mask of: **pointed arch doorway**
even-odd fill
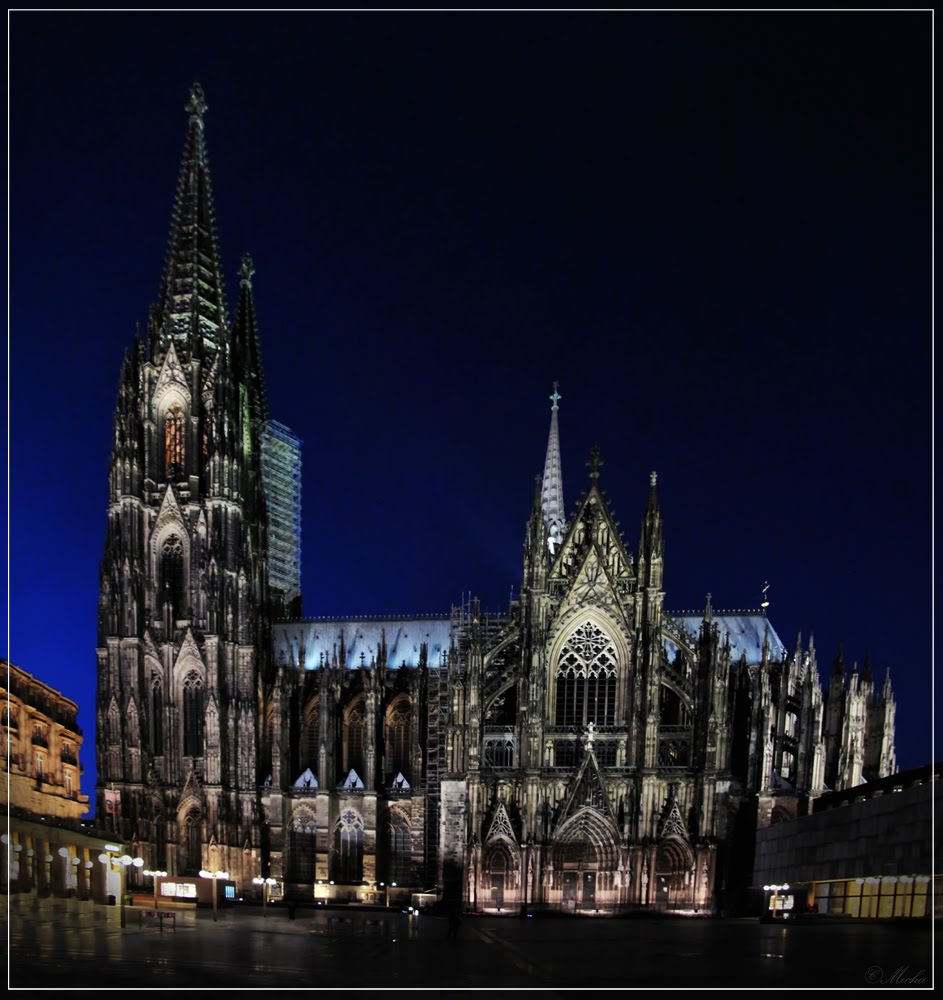
[[[655,905],[664,909],[675,909],[692,903],[692,873],[694,869],[694,855],[688,844],[678,836],[669,836],[661,841],[657,849],[655,859]]]
[[[618,853],[616,832],[606,818],[592,808],[582,810],[566,823],[555,838],[552,855],[557,898],[563,910],[574,912],[594,911],[615,904],[613,875],[616,869]]]

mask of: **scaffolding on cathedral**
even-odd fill
[[[300,615],[301,579],[301,440],[286,425],[274,420],[267,420],[263,426],[261,436],[261,470],[266,498],[269,552],[268,575],[270,588],[279,595],[286,613]]]

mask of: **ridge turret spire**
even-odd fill
[[[565,512],[562,481],[562,473],[558,419],[560,394],[558,392],[559,382],[553,382],[553,394],[549,397],[552,402],[550,428],[541,489],[541,502],[543,517],[548,534],[548,542],[552,552],[562,541],[565,531]]]

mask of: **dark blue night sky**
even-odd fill
[[[158,292],[193,79],[207,92],[206,130],[231,307],[241,252],[251,251],[270,410],[304,439],[304,608],[309,615],[445,612],[470,590],[496,611],[520,585],[521,549],[535,476],[543,467],[552,380],[560,380],[564,489],[569,509],[586,482],[585,456],[597,442],[605,459],[601,480],[634,550],[652,468],[658,470],[666,546],[665,585],[668,609],[700,608],[710,590],[715,608],[756,607],[769,579],[772,623],[788,647],[812,631],[826,677],[840,641],[848,663],[870,657],[879,682],[889,667],[896,690],[899,766],[914,767],[931,759],[931,33],[931,14],[11,14],[10,24],[10,659],[78,700],[86,738],[84,792],[93,789],[97,576],[104,538],[112,416],[122,355]]]

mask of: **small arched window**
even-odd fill
[[[183,408],[178,404],[174,404],[169,409],[165,417],[165,454],[166,472],[168,481],[176,481],[182,479],[184,474],[185,454],[185,416]]]
[[[191,671],[185,680],[183,696],[184,746],[184,755],[194,757],[203,755],[204,702],[202,680],[195,671]]]

